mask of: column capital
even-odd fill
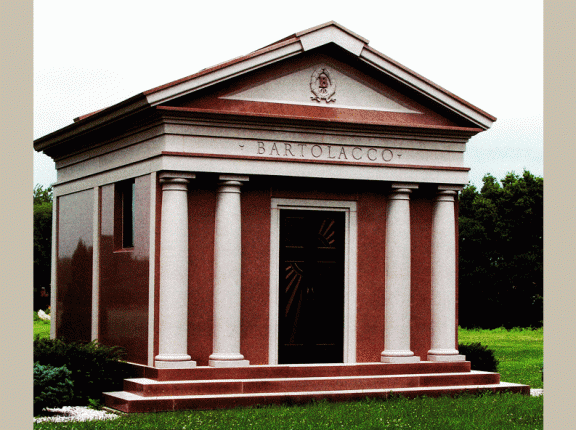
[[[389,196],[388,195],[389,200],[410,200],[409,195],[413,189],[418,189],[418,184],[410,183],[391,183],[391,192]]]
[[[461,190],[465,187],[463,185],[451,184],[438,184],[438,192],[445,191],[452,191],[456,192],[463,191]]]
[[[245,175],[238,175],[222,174],[224,175],[219,175],[219,180],[225,182],[229,181],[240,182],[248,182],[249,180],[249,176]]]
[[[457,191],[453,190],[438,190],[436,196],[436,201],[439,202],[454,202],[457,195]]]
[[[392,183],[391,186],[392,190],[406,189],[410,190],[419,188],[419,185],[416,183]]]
[[[190,179],[196,179],[196,174],[188,172],[166,171],[161,171],[158,176],[161,183],[173,181],[184,180],[186,184]]]

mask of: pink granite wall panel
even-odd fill
[[[380,354],[384,350],[385,270],[386,197],[383,192],[374,193],[366,192],[360,195],[358,203],[358,232],[357,281],[357,362],[375,362],[380,361]]]
[[[113,184],[102,187],[101,240],[100,248],[100,298],[99,339],[103,344],[121,346],[126,349],[128,361],[147,365],[148,332],[149,284],[150,208],[150,176],[135,178],[135,207],[134,248],[120,249],[114,239],[122,225],[121,211],[117,211],[119,195]]]
[[[433,196],[423,195],[417,190],[411,197],[411,268],[412,272],[411,281],[411,348],[415,355],[419,356],[421,360],[426,360],[431,341],[431,245]]]
[[[58,338],[64,338],[68,341],[91,341],[92,291],[93,226],[93,189],[57,197],[59,209],[58,234],[57,273],[57,321],[56,334]]]
[[[212,354],[213,328],[213,297],[214,251],[214,240],[216,193],[215,188],[208,184],[204,185],[200,180],[196,179],[190,182],[188,195],[189,209],[189,287],[188,310],[188,353],[197,364],[203,366],[208,365],[208,357]]]
[[[270,283],[270,229],[271,205],[269,192],[261,187],[254,188],[254,184],[251,180],[242,187],[242,286],[241,299],[241,352],[251,364],[268,364],[269,329],[269,301]]]

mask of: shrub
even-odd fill
[[[499,360],[495,358],[493,350],[489,349],[485,346],[483,346],[479,342],[468,344],[459,344],[459,353],[465,355],[467,360],[471,362],[471,370],[480,370],[492,372],[496,372],[499,364]]]
[[[35,362],[33,371],[34,379],[34,416],[39,415],[44,408],[57,408],[66,405],[73,397],[73,383],[71,379],[72,372],[64,366],[60,367],[55,367],[48,365],[42,365]]]
[[[122,390],[123,380],[130,376],[129,365],[121,361],[125,355],[121,348],[104,346],[95,341],[88,343],[68,343],[61,339],[41,339],[37,336],[34,342],[34,360],[43,365],[50,365],[56,367],[65,366],[71,373],[70,377],[75,387],[72,401],[74,406],[85,406],[89,404],[90,399],[101,400],[103,392]]]

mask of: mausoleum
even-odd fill
[[[498,374],[470,371],[470,363],[457,351],[458,193],[468,182],[468,169],[464,164],[465,145],[477,134],[490,128],[495,118],[372,48],[365,39],[333,21],[292,35],[251,53],[137,95],[108,108],[75,119],[71,125],[36,140],[33,146],[55,160],[52,296],[52,337],[122,346],[141,377],[126,381],[125,392],[108,394],[108,405],[126,411],[214,407],[319,397],[343,398],[395,391],[430,394],[459,389],[515,389],[526,393],[527,387],[501,383]]]

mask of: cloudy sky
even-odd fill
[[[539,176],[543,176],[543,6],[541,1],[489,0],[481,2],[443,1],[297,1],[273,3],[268,1],[204,2],[166,0],[161,2],[112,1],[86,2],[58,1],[34,1],[34,139],[73,123],[75,117],[109,106],[149,89],[194,73],[202,69],[248,53],[299,31],[333,20],[369,40],[372,47],[499,119],[491,129],[473,138],[468,144],[465,162],[471,168],[470,181],[479,187],[486,172],[500,179],[510,170],[521,174],[524,168]],[[46,186],[56,181],[54,165],[49,157],[34,153],[34,183]]]

